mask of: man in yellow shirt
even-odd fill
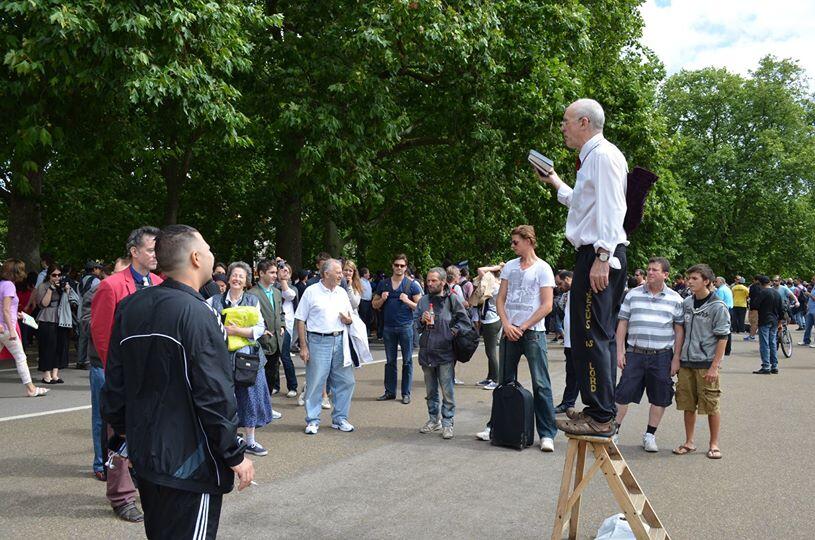
[[[731,289],[733,296],[734,305],[733,310],[732,330],[736,333],[740,333],[746,331],[745,324],[745,318],[747,310],[747,299],[749,291],[744,284],[744,278],[740,276],[736,276],[736,280]]]

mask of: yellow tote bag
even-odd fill
[[[224,326],[234,325],[243,328],[255,326],[260,321],[260,314],[258,309],[253,306],[237,306],[223,309],[221,313],[224,315]],[[227,341],[227,345],[230,352],[236,351],[244,347],[255,343],[255,341],[239,336],[235,336],[229,335]]]

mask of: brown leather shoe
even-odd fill
[[[574,408],[568,408],[566,411],[566,415],[569,419],[582,421],[585,417],[585,413],[578,411]]]
[[[557,428],[567,433],[575,435],[581,435],[605,437],[609,437],[613,436],[616,430],[616,422],[613,420],[603,423],[597,421],[586,415],[579,413],[583,416],[577,420],[567,419],[562,419],[556,420]]]

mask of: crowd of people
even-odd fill
[[[761,374],[779,373],[775,343],[777,326],[788,316],[804,333],[800,345],[810,345],[815,316],[815,283],[757,275],[748,289],[740,275],[730,283],[701,263],[671,277],[670,261],[657,256],[628,278],[626,255],[624,157],[602,135],[603,111],[595,101],[579,100],[565,111],[562,128],[567,146],[579,150],[578,178],[574,190],[561,181],[554,170],[537,170],[540,180],[556,189],[558,200],[569,208],[565,237],[576,247],[576,268],[556,271],[536,254],[537,238],[533,226],[517,225],[507,236],[516,259],[479,267],[473,277],[468,264],[440,264],[422,275],[402,252],[392,257],[389,276],[321,252],[313,269],[294,269],[282,258],[217,263],[202,235],[190,226],[136,228],[125,241],[126,254],[109,266],[91,261],[80,277],[45,253],[40,273],[28,273],[20,260],[5,261],[0,284],[3,306],[0,341],[13,357],[27,396],[44,397],[69,363],[69,344],[76,339],[76,368],[89,370],[92,412],[93,468],[116,515],[129,522],[143,522],[149,538],[215,538],[223,495],[231,490],[237,476],[240,490],[252,484],[255,466],[246,456],[268,455],[268,441],[260,442],[257,431],[282,416],[272,405],[277,398],[296,399],[304,411],[304,434],[318,435],[322,410],[331,409],[331,428],[346,433],[356,430],[350,419],[357,368],[373,361],[369,341],[382,340],[386,357],[380,402],[398,399],[404,406],[412,403],[414,349],[424,378],[428,419],[418,430],[423,434],[439,432],[443,440],[454,438],[456,364],[470,360],[464,336],[480,335],[487,362],[479,386],[492,391],[517,380],[518,361],[525,356],[531,376],[534,419],[541,452],[553,452],[556,432],[617,438],[629,408],[647,394],[650,407],[642,444],[645,451],[657,452],[656,431],[667,408],[673,403],[684,413],[685,438],[672,452],[681,455],[695,452],[696,414],[707,415],[710,433],[707,457],[720,460],[720,368],[735,333],[750,341],[760,340]],[[567,382],[562,392],[553,390],[548,361],[548,339],[564,343]],[[33,384],[24,350],[36,337],[41,387]],[[496,418],[489,418],[477,439],[492,441]],[[300,381],[291,355],[298,353],[305,366],[305,380]],[[587,187],[599,181],[612,188],[600,191]],[[138,490],[144,512],[135,504]],[[575,409],[579,396],[585,409]]]

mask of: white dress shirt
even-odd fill
[[[345,330],[346,326],[339,317],[340,313],[350,314],[352,310],[346,290],[339,285],[332,290],[327,289],[321,280],[315,284],[307,288],[299,302],[295,315],[295,319],[306,323],[308,331],[326,334]]]
[[[616,146],[608,141],[599,133],[587,141],[581,149],[579,154],[581,165],[577,175],[574,189],[564,184],[557,191],[558,200],[569,208],[566,226],[566,238],[577,248],[586,245],[592,245],[595,251],[601,247],[612,254],[618,244],[628,244],[623,225],[626,212],[627,163],[625,158]]]

